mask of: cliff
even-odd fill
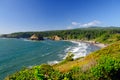
[[[62,38],[56,35],[51,38],[53,40],[62,40]]]
[[[38,36],[35,34],[34,34],[28,39],[33,40],[44,40],[43,37],[39,36]]]

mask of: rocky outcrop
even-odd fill
[[[28,39],[33,40],[44,40],[43,37],[39,36],[38,36],[35,34],[34,34]]]
[[[56,35],[51,38],[53,40],[62,40],[62,38]]]

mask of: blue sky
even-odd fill
[[[26,31],[40,31],[53,30],[70,29],[83,27],[96,26],[120,26],[120,0],[0,0],[0,34],[4,33],[8,33]]]

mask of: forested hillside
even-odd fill
[[[20,32],[8,34],[2,35],[2,37],[13,38],[28,38],[34,34],[38,35],[39,36],[48,37],[48,38],[53,36],[56,35],[60,36],[62,39],[66,40],[71,39],[86,40],[92,40],[104,43],[111,43],[119,40],[120,38],[120,28],[116,27],[91,27],[89,28],[83,28],[68,30],[61,30],[51,31],[35,32]]]
[[[57,35],[63,38],[64,39],[70,39],[89,40],[93,40],[98,41],[104,43],[111,44],[105,48],[102,49],[94,52],[90,54],[85,57],[80,58],[75,60],[71,57],[75,56],[71,53],[69,53],[67,57],[62,61],[58,64],[52,65],[44,64],[32,67],[33,68],[25,68],[20,71],[10,75],[5,78],[5,80],[119,80],[120,78],[119,73],[120,75],[120,28],[81,28],[83,29],[66,30],[54,31],[36,32],[26,32],[14,33],[6,35],[1,36],[3,37],[18,38],[29,38],[32,34],[36,34],[40,36],[49,37],[56,35]]]

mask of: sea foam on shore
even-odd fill
[[[101,48],[102,47],[97,46],[87,42],[77,41],[70,40],[69,42],[71,42],[76,45],[70,46],[64,50],[66,54],[64,55],[61,54],[64,60],[67,56],[67,53],[70,52],[72,52],[74,55],[73,59],[78,59],[76,58],[84,57],[90,53]],[[55,61],[57,60],[53,61],[48,61],[48,64],[56,64],[60,62],[61,61]],[[59,55],[60,55],[60,54],[59,53]]]
[[[71,40],[69,41],[77,45],[73,46],[71,46],[66,49],[65,52],[67,53],[68,52],[72,52],[74,55],[73,59],[74,58],[75,59],[80,57],[84,57],[91,52],[97,50],[101,48],[99,47],[89,43],[78,41],[73,41]],[[65,59],[67,55],[63,58],[64,59]]]

